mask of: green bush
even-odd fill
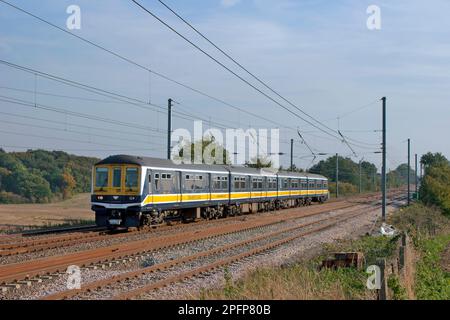
[[[389,288],[391,289],[393,294],[392,297],[393,300],[406,300],[407,298],[406,289],[402,286],[398,277],[393,275],[389,276],[388,281],[387,283]]]
[[[422,253],[422,259],[417,263],[416,280],[416,294],[418,299],[427,300],[450,300],[450,273],[446,272],[441,268],[440,263],[442,253],[450,243],[450,235],[446,234],[430,239],[422,241],[419,245],[420,250]]]
[[[21,196],[10,192],[0,191],[0,203],[5,204],[16,204],[25,203],[29,202],[29,200]]]
[[[447,163],[443,163],[435,166],[432,166],[426,169],[426,175],[424,176],[420,190],[420,195],[421,199],[425,204],[429,205],[433,205],[437,206],[441,208],[444,214],[450,215],[450,167]]]
[[[342,195],[349,195],[356,194],[358,191],[359,193],[359,187],[356,186],[352,184],[344,182],[339,182],[339,194]],[[329,182],[329,189],[330,195],[335,195],[336,191],[336,183],[331,182],[330,184]]]
[[[389,217],[389,223],[395,226],[395,227],[408,233],[416,243],[422,239],[438,235],[439,234],[449,228],[449,218],[445,217],[439,209],[435,207],[429,207],[419,203],[417,203],[410,206],[399,210]]]

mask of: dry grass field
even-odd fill
[[[13,229],[17,227],[34,226],[42,226],[59,225],[79,220],[94,220],[94,215],[90,208],[90,195],[89,193],[75,195],[72,199],[64,201],[46,204],[8,204],[0,205],[0,230]]]

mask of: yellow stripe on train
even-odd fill
[[[324,194],[328,194],[328,190],[293,190],[289,191],[280,191],[246,192],[219,193],[179,194],[159,194],[147,195],[143,202],[143,205],[154,204],[161,204],[181,202],[189,202],[217,200],[227,200],[248,199],[269,197],[286,196],[320,195]]]

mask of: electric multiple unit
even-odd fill
[[[274,172],[258,169],[226,165],[178,164],[170,160],[124,155],[117,155],[106,158],[94,165],[91,201],[97,226],[120,227],[135,227],[158,224],[170,220],[180,219],[185,221],[200,218],[211,219],[259,211],[268,211],[326,201],[329,197],[327,178],[315,174],[280,171]]]

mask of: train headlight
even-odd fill
[[[97,196],[98,201],[99,200],[103,200],[103,196]]]
[[[135,198],[134,196],[130,196],[129,199],[130,200],[132,201],[136,199]]]

